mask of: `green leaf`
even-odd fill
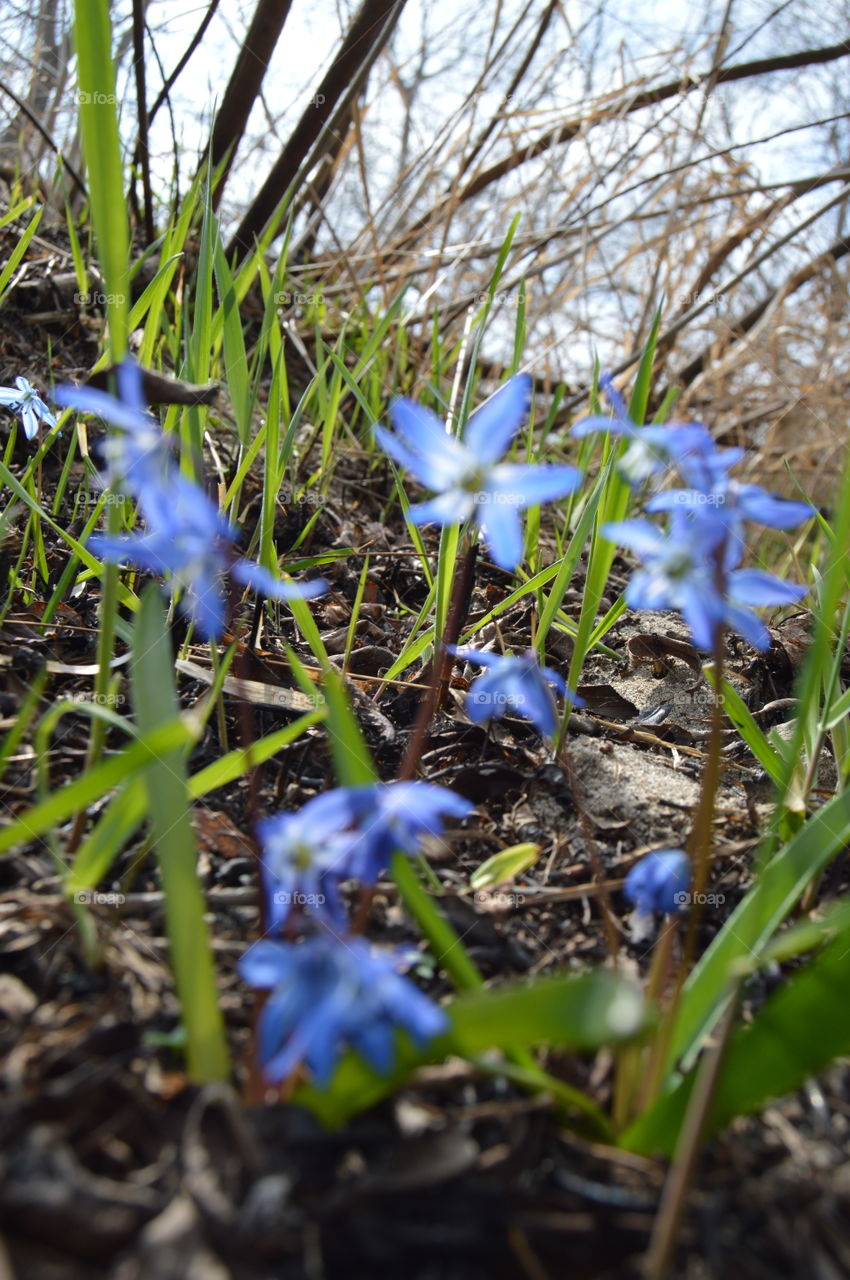
[[[500,884],[514,879],[539,859],[540,846],[533,843],[520,843],[492,856],[479,866],[470,878],[471,889],[477,890]]]
[[[180,749],[196,738],[195,726],[180,718],[157,726],[125,751],[86,773],[73,783],[58,790],[27,811],[12,824],[0,831],[0,855],[36,839],[108,793],[130,775],[164,753]]]
[[[32,238],[37,230],[43,213],[43,207],[40,207],[36,212],[17,242],[0,273],[0,304],[3,301],[12,276],[18,265],[24,256]]]
[[[423,886],[415,868],[404,853],[396,853],[393,858],[391,872],[405,905],[419,926],[428,942],[436,961],[450,977],[459,990],[479,989],[483,984],[483,979],[452,925],[439,909],[431,896]]]
[[[148,812],[148,796],[143,776],[138,774],[129,779],[119,790],[80,848],[65,880],[64,890],[68,896],[93,888],[101,881],[136,830],[141,826]]]
[[[228,389],[236,421],[237,433],[242,446],[246,447],[250,441],[252,399],[244,334],[233,278],[226,260],[220,237],[217,233],[214,238],[214,268],[223,317],[223,347]]]
[[[249,748],[235,749],[215,760],[188,779],[188,787],[190,798],[197,799],[231,782],[247,773],[254,766],[259,765],[293,742],[313,725],[321,722],[324,717],[323,709],[303,715],[286,727],[251,744]]]
[[[340,786],[367,786],[377,781],[377,775],[370,752],[357,722],[352,712],[342,677],[333,668],[329,667],[323,674],[322,688],[327,704],[327,726],[337,780]]]
[[[651,387],[653,367],[661,318],[661,308],[660,304],[655,313],[650,333],[642,354],[629,405],[629,416],[633,422],[639,425],[643,423],[646,416]]]
[[[761,1108],[769,1100],[791,1092],[838,1057],[850,1052],[850,1002],[846,999],[850,977],[850,934],[846,930],[801,971],[786,980],[785,985],[773,994],[749,1026],[739,1028],[732,1036],[708,1115],[706,1137],[718,1131],[737,1115],[749,1114]],[[679,1086],[635,1122],[622,1138],[622,1146],[647,1154],[672,1154],[696,1077],[694,1070]]]
[[[727,680],[723,680],[722,698],[724,711],[728,718],[773,782],[779,787],[782,783],[784,772],[784,763],[781,757],[772,747],[738,693]],[[710,664],[703,669],[710,684],[714,689],[713,666]]]

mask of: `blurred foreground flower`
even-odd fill
[[[258,1021],[258,1056],[267,1081],[277,1084],[304,1063],[320,1086],[327,1086],[342,1052],[351,1046],[382,1074],[388,1074],[394,1066],[396,1029],[401,1028],[420,1046],[449,1029],[448,1016],[399,971],[404,959],[373,949],[360,937],[335,938],[322,932],[297,943],[257,941],[237,964],[240,976],[249,986],[270,991]]]
[[[582,419],[572,427],[571,434],[579,438],[595,433],[624,437],[630,441],[629,446],[617,462],[618,469],[629,484],[636,487],[661,470],[708,445],[713,445],[710,435],[702,425],[697,423],[651,424],[639,426],[630,418],[624,401],[608,373],[599,378],[599,385],[614,412],[614,418],[594,415]],[[730,450],[725,453],[737,455],[727,461],[727,466],[743,457],[743,450]]]
[[[553,736],[557,727],[558,719],[552,687],[576,706],[583,705],[582,698],[568,689],[561,675],[547,667],[541,667],[533,648],[523,655],[504,656],[470,648],[450,646],[449,651],[461,659],[489,669],[473,683],[466,697],[465,708],[471,720],[475,723],[514,714],[529,720],[543,737]]]
[[[257,563],[236,558],[234,548],[237,533],[202,490],[174,471],[165,482],[146,485],[139,498],[152,532],[123,538],[98,533],[89,537],[88,546],[100,559],[120,563],[129,563],[142,570],[162,576],[169,575],[171,593],[182,587],[180,609],[194,622],[203,638],[219,638],[224,628],[228,608],[222,585],[227,577],[270,598],[283,601],[312,598],[327,591],[327,584],[322,578],[299,584],[280,580]]]
[[[498,459],[506,452],[529,410],[532,379],[523,373],[508,380],[491,399],[470,417],[462,442],[446,432],[445,426],[432,412],[407,399],[397,400],[390,410],[396,434],[376,426],[375,437],[388,454],[427,487],[439,491],[437,497],[411,510],[411,519],[417,524],[461,525],[473,516],[496,564],[506,570],[515,569],[521,560],[524,539],[518,510],[570,494],[580,483],[581,473],[572,466],[498,463]]]
[[[75,387],[65,383],[57,386],[53,398],[61,406],[97,416],[121,431],[120,435],[108,435],[101,445],[100,451],[106,463],[106,470],[101,482],[114,488],[121,487],[139,499],[147,492],[166,480],[174,461],[169,443],[164,436],[156,419],[148,412],[143,393],[143,371],[134,361],[127,359],[115,367],[114,374],[117,386],[117,396],[91,386]]]
[[[310,799],[300,810],[263,819],[256,826],[262,850],[262,871],[268,899],[269,921],[274,928],[286,920],[292,906],[303,905],[337,926],[344,920],[337,887],[343,879],[356,879],[371,886],[389,866],[394,853],[416,854],[424,837],[441,835],[445,817],[467,817],[475,808],[468,800],[445,788],[419,781],[334,789]]]
[[[30,382],[23,375],[15,378],[15,388],[0,387],[0,405],[20,415],[25,435],[28,440],[33,439],[37,433],[39,420],[52,430],[56,425],[56,419]]]
[[[150,531],[144,534],[125,537],[94,533],[87,545],[101,560],[130,564],[149,573],[170,577],[171,592],[182,587],[180,609],[193,620],[203,638],[219,638],[224,628],[228,608],[223,586],[227,579],[277,600],[309,599],[323,593],[328,587],[322,578],[300,584],[283,581],[258,564],[235,557],[236,531],[202,490],[180,473],[166,442],[154,419],[147,413],[143,396],[143,371],[130,359],[116,366],[117,397],[96,388],[61,386],[56,391],[57,403],[99,416],[124,432],[120,438],[107,440],[105,451],[109,484],[123,485],[138,501]]]
[[[625,880],[623,891],[627,899],[634,904],[639,915],[649,915],[654,912],[669,914],[679,913],[689,901],[691,878],[690,864],[687,854],[680,850],[663,850],[649,853],[632,866]]]

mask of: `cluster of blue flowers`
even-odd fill
[[[770,646],[769,632],[750,607],[799,603],[807,590],[759,569],[739,569],[744,553],[744,523],[749,520],[783,531],[810,519],[814,511],[808,503],[781,500],[756,485],[739,483],[728,476],[731,468],[744,456],[741,449],[720,449],[701,424],[638,427],[629,420],[624,403],[607,378],[602,383],[615,414],[614,419],[590,417],[572,428],[577,437],[600,431],[623,436],[632,441],[622,460],[626,477],[635,485],[674,463],[685,485],[659,493],[646,504],[647,512],[671,513],[666,532],[649,520],[627,520],[606,525],[605,536],[635,552],[644,563],[628,583],[624,599],[634,610],[678,610],[690,629],[695,647],[712,652],[724,627],[729,627],[762,651]]]
[[[130,536],[92,535],[87,545],[101,560],[131,564],[144,571],[169,578],[171,593],[181,590],[180,607],[205,639],[220,637],[226,624],[228,601],[223,587],[230,582],[278,600],[309,599],[323,593],[328,585],[321,579],[299,584],[284,582],[260,565],[235,556],[236,530],[221,514],[216,504],[179,470],[167,440],[147,410],[143,395],[141,369],[128,359],[117,368],[118,396],[92,388],[57,387],[54,399],[62,406],[97,415],[122,432],[108,439],[105,446],[106,482],[135,498],[145,519],[147,533]]]
[[[258,1022],[258,1055],[266,1080],[276,1084],[303,1062],[320,1084],[326,1084],[344,1047],[356,1049],[382,1074],[390,1070],[394,1062],[396,1028],[401,1028],[420,1046],[449,1029],[447,1014],[402,975],[411,958],[408,952],[373,949],[363,938],[350,933],[340,888],[344,880],[374,885],[396,851],[411,855],[419,851],[423,837],[441,835],[445,818],[464,818],[473,811],[471,803],[445,788],[421,781],[340,788],[316,796],[296,812],[276,815],[257,823],[263,881],[271,930],[285,929],[286,941],[264,939],[252,945],[238,964],[240,975],[249,985],[269,992]]]

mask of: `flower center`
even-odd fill
[[[481,467],[476,467],[465,474],[461,480],[460,485],[461,489],[465,492],[475,494],[486,488],[488,480],[488,472],[487,468]]]

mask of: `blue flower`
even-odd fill
[[[314,797],[296,812],[279,814],[260,820],[256,828],[261,851],[261,872],[267,899],[269,924],[276,929],[286,922],[293,907],[305,907],[334,926],[342,926],[345,917],[338,891],[339,882],[358,875],[354,864],[355,840],[346,830],[351,820],[351,808],[342,790],[334,790]]]
[[[308,1067],[319,1086],[327,1086],[342,1052],[349,1046],[359,1053],[381,1074],[388,1075],[394,1066],[396,1031],[400,1027],[421,1047],[450,1028],[447,1015],[400,973],[394,956],[374,950],[360,937],[335,938],[322,932],[296,943],[259,941],[246,952],[237,966],[241,977],[249,986],[270,991],[258,1021],[258,1057],[268,1082],[278,1083],[302,1064]]]
[[[625,590],[625,600],[634,610],[678,610],[689,627],[695,647],[709,651],[713,649],[718,628],[725,624],[763,651],[771,645],[768,631],[749,606],[796,604],[806,593],[806,589],[759,570],[729,570],[727,559],[734,563],[740,559],[741,545],[736,539],[729,543],[729,529],[724,520],[707,510],[697,516],[682,507],[674,509],[667,534],[649,521],[629,520],[605,525],[604,536],[634,551],[641,557],[644,567],[633,574]]]
[[[450,650],[456,657],[487,668],[486,673],[475,681],[468,692],[465,705],[467,713],[474,723],[515,714],[529,720],[541,735],[546,737],[554,735],[558,723],[557,712],[552,687],[576,706],[584,705],[582,699],[568,689],[562,677],[548,667],[541,667],[533,648],[523,655],[503,656],[475,649],[450,646]]]
[[[445,817],[459,818],[468,817],[475,807],[466,799],[441,786],[420,781],[411,781],[341,789],[339,798],[348,808],[354,845],[351,865],[353,874],[364,883],[373,884],[381,873],[389,867],[394,852],[413,854],[419,851],[424,836],[438,837],[442,834]]]
[[[728,569],[735,568],[744,556],[744,521],[754,521],[767,527],[784,530],[794,527],[811,518],[815,511],[810,504],[776,497],[755,484],[741,484],[712,466],[709,458],[694,456],[679,461],[679,470],[686,478],[700,477],[713,487],[705,488],[671,489],[656,495],[646,504],[646,510],[652,513],[685,509],[694,520],[712,523],[718,529],[724,529],[723,565]]]
[[[148,412],[143,393],[142,370],[132,359],[125,359],[116,368],[117,397],[93,387],[76,387],[66,384],[57,385],[54,397],[58,405],[98,416],[121,431],[119,436],[110,435],[101,444],[101,453],[106,463],[104,482],[113,487],[122,487],[138,499],[167,480],[174,463],[170,445],[164,436],[155,418]]]
[[[50,428],[56,427],[56,419],[30,382],[24,376],[17,376],[15,380],[15,388],[0,387],[0,404],[11,411],[20,415],[25,435],[28,440],[33,439],[37,433],[39,420]]]
[[[463,442],[450,435],[432,412],[407,399],[397,400],[390,410],[396,435],[376,426],[374,435],[385,451],[429,488],[439,491],[437,497],[411,510],[411,519],[417,524],[436,523],[440,525],[460,524],[473,517],[498,567],[515,570],[522,556],[523,534],[518,510],[569,494],[580,484],[581,474],[575,467],[499,463],[528,412],[531,390],[531,378],[524,374],[513,377],[468,420]]]
[[[226,605],[221,582],[227,574],[236,582],[277,600],[309,599],[323,593],[328,587],[322,578],[299,584],[282,581],[257,563],[235,558],[234,546],[236,532],[211,501],[199,488],[174,470],[165,480],[143,485],[138,498],[151,530],[147,534],[124,537],[96,534],[87,541],[91,551],[103,560],[130,564],[156,575],[170,575],[171,591],[182,588],[181,610],[193,620],[203,638],[220,637],[225,625]]]
[[[446,817],[466,818],[475,808],[468,800],[443,787],[418,781],[338,788],[309,800],[297,813],[277,815],[258,823],[258,835],[263,848],[263,868],[270,900],[270,917],[275,924],[284,919],[293,893],[305,895],[311,900],[306,903],[338,923],[341,919],[337,886],[340,880],[352,878],[371,885],[389,865],[395,851],[411,854],[418,852],[424,836],[440,837]],[[323,897],[321,902],[313,903],[315,896]]]
[[[664,469],[673,462],[679,462],[691,453],[698,454],[714,443],[702,424],[694,423],[637,426],[630,418],[622,397],[614,386],[611,376],[604,373],[600,378],[600,385],[615,414],[614,419],[596,415],[582,419],[572,427],[571,434],[580,438],[596,432],[623,437],[631,442],[618,462],[618,468],[631,486],[638,486],[651,476]],[[743,450],[729,450],[726,466],[743,457]]]
[[[635,905],[640,915],[648,915],[655,911],[671,914],[679,913],[688,902],[691,879],[690,863],[687,854],[680,850],[662,850],[648,854],[632,866],[626,878],[623,891],[628,900]]]

